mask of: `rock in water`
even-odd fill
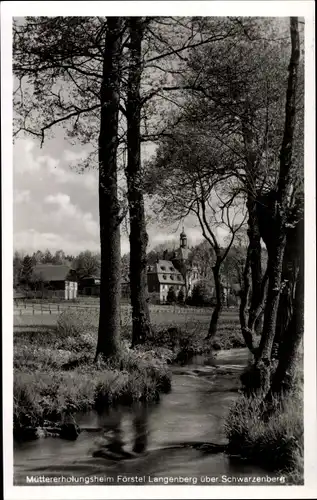
[[[70,440],[76,440],[78,436],[80,433],[80,429],[76,423],[74,422],[67,422],[69,423],[64,423],[61,425],[60,434],[60,438]]]

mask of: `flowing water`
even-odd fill
[[[102,414],[91,412],[78,416],[77,421],[83,430],[76,441],[68,441],[51,437],[23,443],[15,443],[14,458],[15,484],[26,484],[26,477],[31,475],[48,477],[65,476],[72,476],[72,481],[95,481],[95,476],[102,477],[107,484],[124,484],[128,481],[151,484],[167,481],[166,477],[179,478],[178,481],[188,481],[192,484],[211,484],[211,477],[215,478],[213,484],[220,484],[224,482],[223,476],[239,476],[262,475],[266,473],[256,467],[232,460],[222,452],[211,454],[204,453],[196,444],[200,442],[225,443],[224,422],[230,406],[238,396],[239,374],[247,362],[248,353],[243,349],[219,352],[215,360],[196,358],[189,366],[173,368],[172,391],[168,394],[162,396],[159,403],[145,406],[138,403],[130,408],[120,408],[112,409]]]

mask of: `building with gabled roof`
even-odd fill
[[[148,290],[149,294],[156,296],[156,301],[160,303],[166,303],[168,292],[172,287],[177,297],[181,289],[184,291],[185,285],[185,281],[181,273],[170,260],[159,260],[153,265],[148,267],[147,276]]]
[[[177,296],[182,289],[185,298],[191,294],[194,284],[199,278],[199,273],[198,268],[189,264],[189,257],[190,251],[187,244],[187,237],[183,229],[180,235],[180,246],[174,253],[174,255],[171,260],[162,259],[157,261],[154,265],[148,267],[147,275],[148,289],[149,293],[156,302],[163,303],[167,302],[167,296],[170,289],[173,289],[177,298]],[[168,252],[164,252],[165,256]]]
[[[59,292],[55,294],[66,299],[73,299],[77,298],[77,289],[78,291],[76,271],[66,264],[59,265],[55,264],[45,264],[39,263],[34,266],[32,273],[32,277],[33,287],[39,289],[44,293],[44,291],[49,292]]]

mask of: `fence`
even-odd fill
[[[99,313],[99,305],[89,304],[84,305],[75,303],[51,303],[31,302],[23,300],[15,301],[14,314],[16,315],[31,314],[33,315],[38,314],[59,314],[66,310],[87,310]],[[172,306],[152,305],[151,303],[149,312],[157,314],[172,313],[178,315],[191,315],[196,314],[205,315],[209,315],[212,309],[208,308],[200,308]],[[131,306],[123,303],[121,306],[122,315],[126,316],[130,316],[132,312]]]

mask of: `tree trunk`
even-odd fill
[[[282,286],[277,317],[276,330],[273,347],[273,351],[278,358],[279,347],[288,328],[293,314],[293,303],[295,295],[294,290],[296,289],[297,275],[299,270],[298,247],[296,250],[293,246],[302,245],[303,241],[299,242],[297,236],[298,236],[297,231],[292,230],[288,235],[285,249],[282,273]]]
[[[263,280],[262,271],[262,265],[261,258],[262,260],[261,237],[257,212],[257,201],[250,194],[247,201],[248,214],[249,214],[248,226],[249,246],[248,250],[249,254],[251,271],[252,289],[249,314],[248,323],[248,329],[253,332],[255,323],[263,300],[263,293],[262,284]]]
[[[280,164],[278,184],[273,211],[272,222],[268,234],[269,238],[267,247],[269,255],[268,267],[269,279],[268,294],[265,311],[263,333],[257,358],[257,368],[263,373],[262,382],[262,388],[265,392],[270,382],[270,368],[272,347],[276,331],[277,314],[279,302],[284,253],[287,239],[287,234],[291,209],[291,194],[293,182],[292,157],[293,138],[295,126],[296,104],[297,74],[300,55],[300,45],[298,27],[298,18],[291,18],[290,22],[291,44],[291,53],[286,100],[284,132],[280,155]]]
[[[130,227],[130,280],[132,315],[132,346],[145,342],[151,331],[148,301],[147,280],[147,273],[146,269],[147,261],[146,251],[148,240],[146,229],[142,181],[140,143],[141,104],[140,89],[142,67],[141,60],[141,46],[143,34],[142,18],[132,17],[129,20],[130,34],[130,64],[126,110],[127,118],[127,134],[128,158],[126,171],[128,190],[128,196]]]
[[[288,391],[292,388],[294,377],[296,372],[298,349],[302,340],[304,331],[304,261],[302,248],[298,250],[302,253],[297,278],[295,296],[293,306],[293,313],[288,325],[287,329],[284,333],[282,341],[279,350],[279,362],[275,373],[273,379],[270,392],[274,395],[279,395]]]
[[[117,353],[119,347],[120,331],[120,292],[121,270],[120,227],[120,206],[117,194],[117,169],[118,121],[120,94],[119,92],[120,80],[122,24],[122,18],[110,17],[107,20],[107,30],[103,64],[103,79],[101,87],[101,117],[99,141],[99,206],[100,228],[101,256],[100,311],[96,360],[99,354],[108,357]]]
[[[208,334],[206,339],[212,339],[216,335],[219,317],[223,307],[223,299],[221,286],[220,273],[220,264],[216,262],[215,266],[212,268],[214,277],[216,296],[216,305],[213,311],[209,327]]]
[[[241,330],[244,340],[246,345],[252,353],[254,353],[253,334],[248,327],[247,320],[247,312],[248,302],[250,291],[250,246],[249,244],[243,275],[243,283],[241,291],[241,300],[239,310],[239,314]]]
[[[280,241],[278,241],[278,234],[274,233],[277,240],[276,245],[269,251],[268,268],[268,277],[269,281],[267,298],[264,316],[263,334],[262,335],[257,358],[266,364],[270,364],[271,352],[275,335],[276,329],[277,312],[278,310],[281,287],[281,282],[283,262],[284,253],[286,242],[286,237],[284,233],[280,234]]]

